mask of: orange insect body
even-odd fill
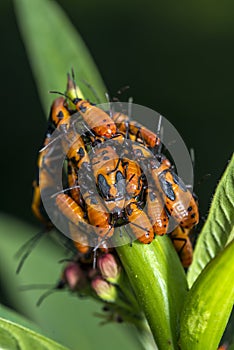
[[[79,228],[72,223],[70,221],[69,226],[69,231],[70,235],[73,240],[73,243],[77,250],[78,251],[82,254],[86,254],[91,253],[91,249],[89,245],[88,232],[85,234],[79,231]]]
[[[45,227],[46,230],[50,230],[53,226],[53,225],[50,220],[45,211],[41,198],[40,188],[36,182],[35,180],[33,183],[33,196],[31,208],[34,215]]]
[[[133,154],[137,160],[143,160],[148,158],[152,158],[153,156],[152,152],[145,146],[144,145],[135,143],[132,148],[133,148]]]
[[[51,107],[50,115],[49,118],[49,122],[53,124],[56,127],[58,127],[62,125],[67,125],[67,130],[70,126],[71,115],[65,106],[65,98],[63,97],[59,97],[57,98],[56,98]]]
[[[64,215],[73,223],[78,226],[80,223],[85,224],[89,223],[85,217],[85,213],[81,207],[68,195],[63,193],[61,193],[56,196],[56,200],[55,201],[58,208],[61,212]]]
[[[155,163],[152,163],[152,176],[156,185],[160,192],[166,207],[171,216],[184,228],[191,228],[197,224],[199,220],[199,216],[198,207],[193,196],[182,181],[174,172],[169,169],[167,165],[163,163],[159,165]]]
[[[124,206],[125,180],[123,167],[119,157],[115,150],[109,145],[105,146],[105,143],[95,148],[94,156],[92,160],[92,166],[95,180],[98,187],[107,207],[110,212],[117,211],[121,210]]]
[[[72,162],[74,167],[77,169],[79,169],[84,162],[88,163],[90,162],[88,154],[86,151],[83,139],[78,135],[76,139],[72,144],[70,147],[69,151],[67,153],[67,158]]]
[[[193,248],[189,236],[188,236],[191,230],[182,228],[181,226],[177,226],[176,229],[173,230],[170,235],[170,239],[171,239],[175,249],[177,252],[181,261],[182,265],[186,268],[190,266],[192,262],[193,256]]]
[[[167,233],[168,226],[169,222],[169,219],[164,206],[163,202],[160,197],[159,192],[151,188],[148,188],[147,193],[147,213],[153,226],[154,231],[155,235],[163,235]]]
[[[31,208],[34,215],[40,222],[44,224],[47,229],[51,229],[53,225],[49,219],[45,211],[41,198],[41,192],[49,189],[54,185],[53,176],[55,169],[52,168],[51,160],[48,156],[49,150],[47,147],[46,149],[39,153],[37,163],[37,179],[33,181],[33,196]],[[43,147],[49,144],[51,136],[50,132],[47,132],[47,134],[43,144]]]
[[[111,216],[103,201],[96,191],[96,186],[94,185],[94,181],[92,171],[91,164],[87,165],[88,164],[84,163],[80,170],[79,175],[79,183],[82,195],[86,205],[86,210],[87,214],[90,224],[94,226],[94,232],[101,237],[105,236],[110,237],[113,235],[114,231],[113,225],[111,223]]]
[[[89,101],[81,99],[77,97],[74,98],[74,92],[76,94],[76,87],[72,79],[68,75],[67,94],[68,96],[71,95],[73,96],[72,101],[78,111],[89,128],[98,136],[109,138],[116,134],[116,126],[114,122],[108,114],[101,109],[94,105],[89,102]]]
[[[124,133],[127,131],[127,125],[128,125],[130,137],[133,141],[133,135],[135,141],[142,142],[142,141],[152,148],[160,145],[160,140],[158,136],[150,130],[139,123],[135,121],[130,120],[128,116],[122,113],[118,112],[113,115],[113,119],[115,122],[117,126],[118,130]]]
[[[114,229],[111,223],[111,219],[110,215],[108,211],[101,200],[99,196],[94,196],[87,192],[87,193],[83,194],[83,197],[85,201],[86,205],[87,214],[90,224],[94,226],[94,230],[98,236],[103,237],[110,237],[114,234]]]
[[[153,228],[145,212],[140,209],[139,208],[137,203],[133,198],[126,203],[126,205],[125,209],[128,220],[131,225],[131,229],[134,234],[141,243],[147,244],[151,243],[154,238],[154,233]]]
[[[140,194],[142,190],[143,184],[141,168],[139,166],[136,162],[127,158],[123,158],[123,162],[125,171],[126,185],[126,191],[129,196],[134,198]]]
[[[71,195],[71,196],[78,205],[82,207],[84,206],[84,202],[82,197],[78,183],[78,178],[76,169],[73,166],[70,160],[68,160],[68,166],[67,175],[69,191]]]

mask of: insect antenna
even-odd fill
[[[132,116],[132,109],[133,97],[129,97],[128,102],[128,116],[130,120]]]
[[[79,185],[75,185],[73,186],[72,186],[57,192],[50,196],[52,197],[49,198],[54,198],[55,197],[59,194],[65,193],[66,192],[70,190],[80,188],[80,186]]]
[[[82,82],[89,88],[96,100],[98,104],[101,104],[101,101],[96,91],[91,84],[90,84],[84,79],[82,79]]]
[[[97,248],[98,250],[100,246],[105,242],[106,238],[111,230],[113,228],[111,227],[110,227],[107,232],[98,243],[94,248],[93,250],[94,254],[93,261],[93,269],[97,268],[96,267],[96,262],[97,252]]]
[[[112,110],[110,97],[108,92],[105,92],[105,96],[108,102],[109,106],[109,113],[112,120],[113,118],[113,110]]]
[[[16,273],[18,274],[20,271],[25,261],[30,254],[33,249],[38,243],[41,238],[52,229],[48,229],[48,230],[38,232],[35,236],[31,238],[17,251],[15,255],[16,257],[20,257],[23,254],[17,267]],[[24,252],[25,250],[25,254]]]
[[[93,260],[93,266],[92,266],[94,270],[96,268],[97,260],[97,249],[94,249],[96,250],[92,250],[94,251]]]
[[[39,307],[46,298],[50,295],[58,291],[59,290],[63,289],[65,285],[65,281],[61,280],[60,280],[57,285],[56,285],[52,288],[47,291],[41,295],[36,304],[36,306],[38,306]]]
[[[44,151],[55,142],[59,140],[63,135],[60,134],[54,138],[47,144],[39,150],[39,154],[40,153]]]
[[[52,90],[50,91],[49,92],[49,93],[54,94],[58,94],[62,96],[67,98],[68,99],[73,103],[73,101],[67,94],[57,91]]]
[[[131,87],[128,85],[121,87],[117,92],[118,95],[121,95]]]
[[[65,280],[61,279],[56,285],[48,284],[39,284],[21,285],[19,288],[20,291],[28,291],[33,290],[48,289],[49,287],[49,290],[48,290],[40,296],[36,304],[38,306],[40,306],[43,301],[44,301],[46,297],[55,292],[64,288],[66,283]]]
[[[105,241],[105,240],[112,228],[113,227],[110,227],[107,232],[102,238],[99,242],[94,248],[93,251],[95,252]]]
[[[162,123],[162,116],[160,113],[157,127],[156,136],[157,138],[158,136],[161,141],[159,145],[160,146],[155,146],[154,148],[154,152],[160,154],[162,153],[163,141],[163,135],[164,131]]]
[[[19,291],[26,291],[35,290],[46,289],[54,287],[54,285],[50,284],[30,284],[26,285],[22,285],[18,287]]]
[[[130,247],[132,247],[133,239],[131,232],[130,233],[127,227],[125,227],[125,229],[130,240]],[[121,231],[121,226],[120,229]]]
[[[142,230],[148,232],[150,232],[141,226],[135,223],[131,222],[128,223],[136,227],[137,227]]]

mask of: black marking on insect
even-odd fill
[[[98,177],[98,183],[100,191],[103,197],[105,198],[109,197],[110,187],[104,176],[101,174],[99,174]]]
[[[165,179],[165,172],[163,172],[163,173],[159,175],[159,179],[160,185],[162,189],[162,190],[168,198],[172,201],[174,201],[176,198],[175,194],[172,187],[172,184]]]

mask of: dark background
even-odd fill
[[[202,216],[206,215],[216,184],[227,164],[233,150],[233,110],[234,50],[234,4],[230,1],[217,2],[209,1],[172,2],[151,1],[137,2],[132,0],[126,1],[69,1],[64,2],[60,0],[61,4],[83,37],[97,64],[110,93],[114,95],[121,86],[130,85],[130,90],[124,98],[133,95],[135,103],[147,106],[161,113],[175,126],[183,138],[188,148],[193,147],[196,154],[195,183],[199,182],[208,172],[211,176],[194,189],[199,197]],[[0,3],[1,14],[0,31],[2,36],[1,47],[1,138],[1,210],[28,221],[36,222],[32,216],[30,207],[31,197],[31,185],[35,172],[36,155],[45,130],[45,116],[42,109],[23,44],[18,30],[11,1],[5,0]]]

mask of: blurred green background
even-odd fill
[[[132,0],[126,1],[82,1],[68,0],[64,2],[60,0],[61,5],[79,31],[91,52],[111,95],[116,95],[116,90],[125,85],[130,85],[130,90],[123,95],[123,99],[133,96],[134,102],[151,108],[161,113],[175,126],[183,138],[188,148],[194,147],[196,159],[195,170],[195,185],[209,172],[210,177],[194,188],[199,198],[201,215],[206,216],[215,187],[233,151],[233,129],[234,33],[234,3],[227,0],[222,2],[206,1],[182,1],[178,3],[171,0],[165,2],[156,0],[152,1],[137,2]],[[12,2],[8,0],[2,0],[0,4],[1,14],[1,99],[1,195],[0,210],[35,226],[25,231],[37,232],[39,227],[31,212],[31,184],[35,174],[36,155],[41,143],[46,124],[45,119],[24,47],[18,30]],[[18,242],[12,242],[8,254],[8,260],[12,257],[12,272],[18,263],[13,258]],[[9,289],[2,288],[3,300],[10,305],[14,305],[14,296],[9,297]],[[22,244],[27,237],[19,230],[19,239]],[[130,341],[125,349],[135,348],[136,344]],[[59,268],[55,262],[53,269],[57,269],[53,276],[58,276]],[[48,254],[40,247],[38,255]],[[24,276],[33,276],[32,272],[23,272]],[[57,319],[65,310],[58,310]],[[47,282],[40,274],[40,282]],[[11,230],[17,230],[17,222]],[[102,334],[109,333],[106,327]],[[4,230],[0,236],[4,241]],[[38,281],[34,273],[34,283]],[[54,335],[57,340],[60,335]],[[26,278],[25,283],[31,281]],[[66,297],[68,304],[70,299]],[[105,343],[104,338],[101,347]]]

